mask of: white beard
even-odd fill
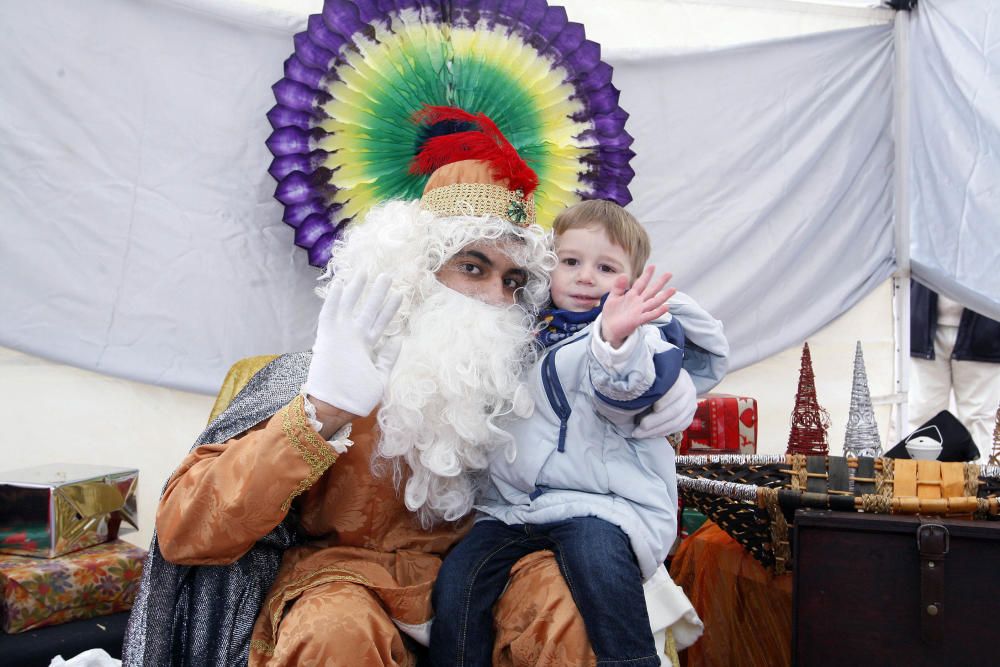
[[[499,450],[511,458],[515,447],[510,435],[496,426],[495,419],[511,412],[521,373],[534,361],[534,319],[520,307],[493,307],[439,284],[423,302],[411,312],[399,359],[388,381],[388,388],[377,418],[382,432],[377,457],[391,460],[397,488],[405,477],[404,501],[409,510],[417,512],[425,528],[441,520],[457,520],[471,510],[480,481],[492,455]]]

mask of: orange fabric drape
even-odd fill
[[[772,575],[734,540],[711,521],[707,521],[700,529],[683,541],[672,562],[670,574],[687,594],[705,625],[705,631],[699,641],[682,653],[688,667],[778,667],[791,664],[792,574]]]

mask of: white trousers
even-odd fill
[[[960,422],[970,431],[982,458],[988,457],[992,449],[994,430],[998,405],[1000,401],[1000,363],[953,360],[951,356],[957,337],[958,327],[937,325],[934,342],[935,360],[928,360],[911,357],[911,383],[908,405],[909,409],[910,433],[943,409],[950,409],[951,395],[954,391],[955,413]]]

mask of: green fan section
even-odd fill
[[[523,152],[543,183],[546,177],[546,151],[537,100],[508,72],[475,56],[456,56],[443,38],[431,36],[432,29],[424,29],[423,40],[418,31],[410,30],[404,35],[389,33],[394,39],[361,44],[358,52],[348,54],[337,72],[340,80],[329,89],[334,98],[324,106],[332,120],[321,125],[331,134],[326,148],[333,151],[326,166],[334,170],[333,182],[351,191],[348,196],[355,206],[362,204],[357,198],[368,199],[367,205],[390,198],[419,198],[427,176],[414,176],[407,173],[416,147],[418,128],[408,119],[426,104],[456,106],[472,113],[482,112],[491,118],[514,146]],[[341,175],[354,174],[358,183],[343,182],[337,175],[341,169]]]

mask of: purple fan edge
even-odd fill
[[[564,8],[549,5],[543,0],[499,0],[490,4],[472,0],[433,1],[423,0],[326,0],[321,13],[309,17],[307,30],[294,35],[295,50],[285,64],[285,76],[272,87],[277,103],[267,114],[273,130],[266,143],[275,157],[268,170],[278,182],[274,196],[285,205],[284,221],[296,228],[296,244],[307,248],[312,266],[325,266],[334,241],[348,221],[335,221],[335,211],[317,204],[333,186],[317,177],[323,154],[315,149],[313,141],[324,134],[314,126],[323,115],[319,107],[331,98],[323,85],[339,52],[359,30],[371,36],[370,22],[404,9],[418,10],[426,16],[485,19],[489,25],[500,25],[521,36],[568,72],[567,81],[572,83],[594,127],[579,138],[586,143],[593,142],[593,170],[583,179],[593,190],[579,193],[584,198],[607,198],[624,205],[633,199],[627,187],[634,173],[629,166],[632,138],[624,129],[628,115],[618,104],[618,91],[611,83],[613,68],[600,59],[600,44],[586,39],[584,25],[569,21]],[[321,234],[317,221],[302,229],[313,216],[325,220]],[[298,211],[311,210],[304,220]]]

